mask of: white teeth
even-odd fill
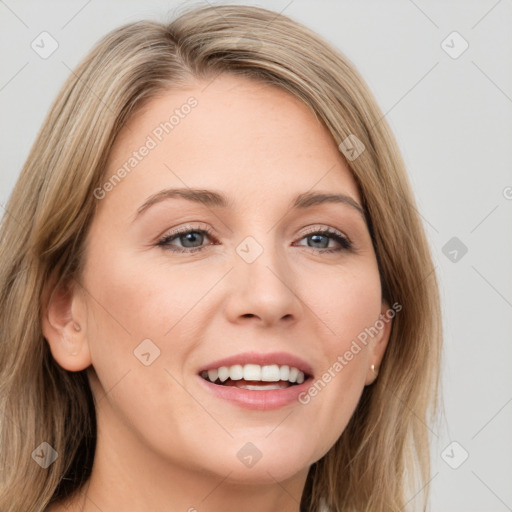
[[[284,365],[280,367],[280,380],[288,380],[289,378],[290,368],[288,365]]]
[[[269,365],[267,366],[263,366],[261,372],[261,380],[265,382],[278,382],[280,379],[280,370],[278,365]]]
[[[229,375],[231,380],[239,380],[243,379],[244,371],[242,366],[240,365],[234,365],[230,367]]]
[[[238,364],[229,367],[223,366],[219,368],[201,372],[201,376],[211,382],[215,382],[218,380],[222,383],[229,379],[236,381],[244,380],[249,381],[273,382],[278,383],[281,381],[281,385],[273,386],[267,384],[254,388],[255,389],[283,389],[283,382],[302,384],[306,377],[304,373],[296,368],[288,365],[279,365],[275,364],[262,366],[255,364],[250,364],[242,365]],[[253,389],[253,385],[244,385],[237,386],[247,389]]]
[[[222,383],[223,382],[226,381],[229,377],[229,375],[230,371],[228,367],[223,366],[218,369],[218,377]]]
[[[261,379],[261,368],[259,365],[253,364],[246,364],[243,369],[243,375],[244,380],[249,381],[260,381]]]

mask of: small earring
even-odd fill
[[[373,363],[370,367],[373,372],[374,372],[377,377],[378,374],[378,370],[375,369],[375,365]]]
[[[79,332],[81,329],[80,325],[75,322],[74,322],[73,326],[75,331]]]

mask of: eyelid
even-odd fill
[[[301,238],[308,235],[312,233],[316,233],[320,231],[326,231],[333,232],[344,238],[351,244],[353,244],[349,236],[345,233],[334,227],[326,225],[319,224],[317,225],[313,225],[312,227],[308,227],[306,231],[302,233]]]
[[[186,224],[182,226],[168,230],[164,231],[164,233],[158,237],[158,239],[167,238],[179,234],[185,233],[191,231],[203,231],[208,233],[208,234],[213,236],[214,230],[206,224],[196,222],[191,224]]]

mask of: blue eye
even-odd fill
[[[210,239],[214,237],[208,229],[186,227],[186,228],[167,235],[158,242],[156,246],[178,253],[194,253],[202,250],[209,245],[217,245],[213,244],[203,245],[205,239]],[[352,249],[352,243],[345,237],[338,232],[330,229],[319,229],[311,232],[303,236],[300,240],[309,239],[313,245],[299,245],[299,246],[311,248],[314,252],[325,253],[339,252]],[[330,241],[335,241],[340,247],[329,247]],[[176,245],[177,240],[181,245]]]
[[[317,245],[307,246],[320,252],[339,252],[345,250],[350,250],[352,246],[351,242],[345,237],[336,231],[327,229],[313,231],[302,238],[305,239],[310,239],[312,243]],[[328,247],[330,241],[329,239],[333,240],[342,247]]]
[[[209,231],[202,229],[193,229],[187,228],[181,231],[178,231],[167,236],[160,240],[157,245],[169,250],[176,252],[185,252],[192,253],[201,250],[205,247],[201,245],[205,238],[211,237]],[[178,240],[182,245],[181,247],[173,245],[171,242]]]

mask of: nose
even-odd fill
[[[278,252],[272,244],[266,243],[262,253],[253,261],[244,259],[241,252],[236,254],[234,268],[229,274],[229,284],[226,296],[226,314],[229,320],[234,323],[242,323],[253,322],[263,327],[281,324],[289,326],[298,321],[303,309],[303,304],[295,288],[297,282],[296,275],[286,259],[286,255]]]

